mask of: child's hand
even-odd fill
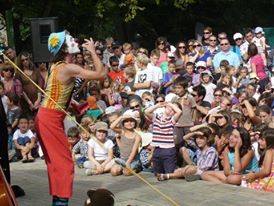
[[[127,168],[131,168],[131,164],[128,162],[127,161],[125,165],[126,167]]]
[[[104,171],[104,167],[103,167],[100,165],[96,167],[96,173],[98,174],[102,174]]]
[[[196,131],[192,133],[195,135],[202,136],[205,136],[203,135],[205,134],[200,131]]]
[[[239,138],[237,143],[235,149],[240,150],[240,149],[242,146],[242,140],[243,139]]]
[[[251,172],[246,175],[245,176],[246,180],[248,180],[250,182],[254,181],[256,178],[255,173],[253,171]]]

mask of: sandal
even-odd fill
[[[160,181],[164,181],[169,179],[169,174],[157,174],[157,180]]]
[[[27,157],[25,157],[22,159],[22,163],[27,163],[28,161]]]
[[[34,162],[36,160],[32,157],[29,157],[28,160],[28,162]]]

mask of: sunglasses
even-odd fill
[[[147,98],[144,99],[147,101],[151,101],[151,99]]]
[[[216,96],[217,98],[217,96],[221,97],[223,95],[219,94],[215,94],[214,96]]]
[[[199,47],[203,47],[200,45],[193,45],[193,48]]]
[[[129,107],[131,108],[129,109],[139,109],[140,107],[140,105],[138,104],[134,106]]]
[[[6,69],[3,69],[3,71],[7,72],[10,71],[8,72],[13,72],[13,69],[8,69],[10,68]]]
[[[26,59],[21,59],[21,62],[28,61],[30,59],[28,58],[24,58]]]
[[[164,102],[164,100],[157,100],[154,102],[159,103]]]
[[[114,67],[118,67],[120,65],[118,64],[113,64],[110,66]]]
[[[224,46],[230,45],[228,43],[224,43],[219,45]]]
[[[231,104],[226,104],[226,106],[231,106]]]
[[[203,69],[203,70],[207,68],[200,66],[196,68],[199,69]]]
[[[192,44],[187,45],[190,47],[191,47],[194,45]]]
[[[111,46],[107,46],[108,50],[109,49],[113,48]]]
[[[184,46],[180,46],[177,48],[182,49],[183,47],[183,49],[187,48]]]
[[[165,45],[165,43],[164,42],[160,42],[160,43],[157,44],[159,45]]]
[[[210,34],[210,32],[203,32],[203,34]]]
[[[239,38],[235,39],[235,41],[243,40],[241,39],[243,38]]]
[[[96,53],[98,56],[102,56],[102,54],[100,53]]]

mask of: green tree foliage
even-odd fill
[[[194,37],[195,25],[198,22],[214,27],[214,34],[224,30],[230,35],[245,27],[253,27],[260,26],[264,27],[273,26],[274,12],[274,0],[235,0],[37,0],[33,1],[29,0],[1,0],[5,3],[1,3],[0,12],[5,14],[5,10],[10,9],[13,13],[14,18],[17,43],[30,44],[30,37],[29,18],[56,16],[59,18],[59,22],[60,28],[64,28],[70,31],[73,35],[76,34],[82,38],[92,36],[98,39],[103,39],[108,36],[113,36],[121,40],[131,41],[136,33],[140,33],[146,41],[150,41],[152,47],[155,38],[160,35],[166,36],[172,42],[181,39],[187,39]]]

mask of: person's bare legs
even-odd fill
[[[188,154],[187,149],[188,148],[183,147],[181,149],[180,147],[180,151],[179,149],[181,155],[186,163],[189,165],[192,165],[193,163]]]
[[[226,181],[226,176],[225,176],[223,171],[205,171],[207,172],[203,172],[201,176],[202,180],[204,180],[217,183],[225,183]]]

